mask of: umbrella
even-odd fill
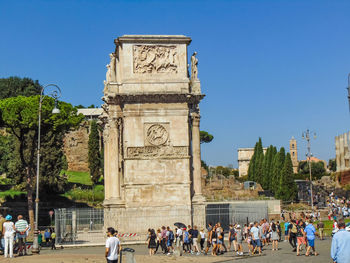
[[[186,228],[186,225],[182,223],[178,222],[173,224],[175,225],[175,226],[179,228]]]

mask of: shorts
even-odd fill
[[[171,247],[173,242],[173,240],[168,240],[167,243],[167,247]]]
[[[231,237],[229,241],[231,242],[235,241],[235,237],[232,238]]]
[[[285,236],[288,236],[288,230],[285,230]]]
[[[211,247],[211,243],[208,239],[207,241],[207,246],[208,248]]]
[[[212,244],[215,245],[217,244],[217,240],[216,239],[212,239]]]
[[[222,239],[218,239],[217,242],[217,244],[221,244],[219,245],[223,244],[223,240]]]
[[[107,263],[118,263],[118,259],[116,260],[111,260],[107,259]]]
[[[305,238],[303,237],[297,237],[297,241],[298,245],[305,244],[306,244]]]
[[[257,247],[261,247],[261,243],[260,239],[256,239],[258,240],[252,240],[252,243],[254,247],[257,246]]]
[[[313,240],[309,240],[308,238],[308,243],[310,247],[314,247],[314,238]]]

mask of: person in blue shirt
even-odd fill
[[[305,256],[309,256],[310,254],[310,250],[312,249],[316,257],[318,254],[315,250],[315,236],[316,230],[311,221],[312,220],[310,220],[304,230],[305,231],[308,242],[308,245],[307,250]]]
[[[287,221],[284,223],[285,235],[285,242],[289,241],[288,240],[288,235],[289,237],[288,229],[289,231],[288,227],[290,223]]]
[[[333,260],[333,262],[340,263],[348,263],[350,258],[350,232],[345,231],[345,223],[343,220],[339,220],[338,227],[339,227],[339,231],[338,232],[334,234],[332,241],[331,248],[331,257]]]

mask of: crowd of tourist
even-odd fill
[[[187,253],[198,255],[202,254],[206,255],[210,253],[213,257],[225,253],[230,252],[232,247],[233,255],[241,256],[244,254],[257,254],[261,255],[266,247],[271,245],[273,251],[279,250],[279,242],[282,241],[282,231],[280,222],[272,220],[269,223],[267,219],[263,219],[259,222],[253,222],[242,226],[236,223],[230,225],[227,234],[219,222],[215,224],[209,223],[206,229],[195,226],[191,227],[190,225],[172,228],[163,226],[155,231],[154,229],[148,229],[148,235],[147,240],[149,251],[149,255],[153,255],[159,252],[169,255],[178,250],[180,254]],[[305,249],[305,256],[310,256],[312,253],[317,256],[318,254],[315,249],[315,242],[316,228],[308,218],[304,219],[292,220],[285,222],[284,227],[285,242],[289,241],[297,256],[301,255],[302,249]],[[248,250],[244,251],[243,243],[247,244]],[[228,235],[226,240],[224,235]]]
[[[337,196],[336,196],[332,191],[327,199],[328,214],[328,218],[329,220],[333,219],[338,220],[336,219],[340,217],[346,218],[350,217],[350,200],[343,197],[342,198]]]
[[[24,219],[22,215],[17,215],[17,221],[14,223],[11,215],[8,215],[4,218],[0,213],[0,238],[1,240],[0,245],[0,249],[4,254],[4,258],[8,257],[13,258],[15,253],[18,253],[18,257],[19,256],[27,255],[27,249],[26,240],[28,236],[30,230],[30,226],[26,220]],[[44,235],[40,232],[38,234],[38,242],[40,247],[45,240],[45,245],[51,247],[51,249],[56,249],[55,244],[56,234],[52,228],[45,230]]]

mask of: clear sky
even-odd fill
[[[0,77],[17,76],[38,79],[41,84],[55,83],[61,87],[63,94],[62,99],[76,105],[100,105],[105,75],[105,66],[109,61],[108,54],[114,50],[113,39],[124,34],[183,34],[193,39],[188,52],[198,51],[199,71],[203,92],[207,95],[201,104],[201,129],[211,133],[216,137],[210,144],[202,145],[202,158],[210,165],[237,165],[237,147],[253,147],[260,135],[265,146],[272,145],[288,147],[288,141],[293,136],[297,138],[299,149],[299,159],[305,159],[305,142],[301,138],[301,133],[308,128],[317,132],[318,138],[311,143],[314,156],[327,160],[335,156],[334,137],[348,130],[350,121],[346,90],[347,75],[350,71],[350,1],[309,1],[305,0],[283,1],[244,0],[240,1],[103,1],[75,1],[71,0],[49,1],[0,1]]]

